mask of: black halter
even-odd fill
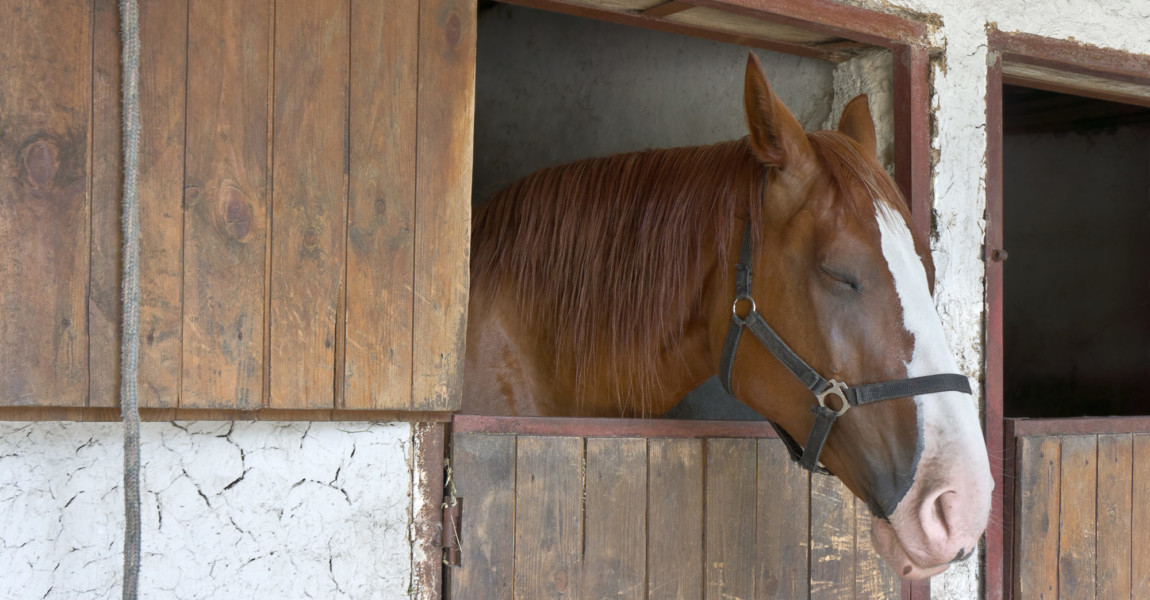
[[[759,313],[751,293],[753,255],[749,220],[743,234],[739,262],[736,266],[736,295],[732,307],[732,317],[721,358],[720,377],[723,385],[732,396],[731,379],[734,356],[744,329],[749,329],[768,351],[805,385],[815,396],[819,403],[810,410],[815,416],[815,422],[808,437],[806,450],[778,424],[768,420],[785,444],[793,460],[809,471],[830,474],[817,462],[830,430],[836,419],[854,406],[886,400],[940,392],[952,391],[972,394],[967,376],[957,374],[937,374],[892,381],[849,387],[843,382],[825,379],[790,349]],[[740,301],[749,301],[750,309],[746,317],[740,317],[737,310]],[[838,409],[826,406],[828,396],[837,396],[841,405]]]

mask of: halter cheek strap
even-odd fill
[[[816,417],[804,449],[796,440],[774,421],[769,422],[784,442],[792,458],[808,471],[830,474],[818,461],[834,421],[852,407],[884,400],[950,391],[972,394],[968,378],[959,374],[937,374],[892,381],[849,387],[844,383],[822,377],[793,351],[769,325],[759,312],[751,294],[753,255],[749,221],[744,229],[739,262],[736,266],[736,295],[732,307],[732,317],[724,345],[721,359],[720,376],[723,386],[734,397],[731,382],[734,357],[744,329],[749,329],[765,348],[814,394],[818,403],[810,410]],[[739,304],[744,301],[751,306],[745,318],[738,315]],[[838,409],[828,404],[828,399],[833,396],[838,398]]]

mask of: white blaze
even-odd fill
[[[935,520],[939,517],[930,507],[932,490],[923,487],[929,482],[957,492],[952,498],[961,498],[962,508],[949,515],[944,527],[956,541],[970,539],[957,545],[971,550],[986,523],[993,486],[976,403],[970,395],[957,392],[940,392],[915,397],[922,431],[922,450],[914,485],[897,508],[892,523],[899,529],[898,523],[917,513],[919,519]],[[913,336],[913,349],[910,361],[906,365],[908,377],[960,372],[949,348],[929,290],[925,269],[915,250],[913,239],[904,219],[883,202],[876,202],[876,214],[881,236],[881,247],[893,278],[894,287],[902,306],[905,329]],[[915,547],[927,540],[923,538],[909,540]]]

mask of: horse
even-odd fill
[[[774,423],[809,469],[819,462],[871,508],[875,550],[905,579],[924,579],[973,553],[988,521],[993,482],[975,403],[949,349],[933,302],[934,268],[927,241],[910,227],[907,202],[875,157],[876,135],[865,95],[847,104],[836,131],[806,132],[770,87],[753,52],[747,62],[743,101],[749,136],[708,146],[641,151],[547,168],[519,180],[474,212],[463,413],[538,416],[658,417],[692,389],[720,371],[734,396]],[[886,400],[852,407],[868,383],[913,380],[886,390]],[[949,377],[947,385],[919,387],[917,381]],[[749,326],[762,345],[740,335]],[[807,378],[796,360],[814,374]]]

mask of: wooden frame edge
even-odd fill
[[[984,428],[995,488],[992,498],[992,515],[1004,515],[1003,412],[1003,266],[1002,179],[1002,58],[991,48],[993,61],[988,61],[986,92],[986,131],[987,139],[986,162],[986,240],[984,245],[986,321],[984,367],[984,397],[985,401]],[[1002,600],[1006,583],[1004,553],[1005,521],[999,518],[996,524],[992,522],[986,533],[985,580],[985,595],[988,600]]]
[[[515,417],[464,415],[456,415],[452,422],[453,434],[475,433],[543,436],[614,437],[709,438],[752,438],[769,439],[778,437],[771,425],[764,421],[707,421],[660,419],[573,418],[563,417]]]
[[[415,423],[412,427],[413,462],[412,476],[412,569],[410,597],[414,600],[440,600],[443,595],[443,565],[442,542],[444,483],[444,460],[446,456],[448,428],[444,422],[431,423]]]
[[[140,408],[140,419],[144,422],[187,421],[360,421],[383,422],[446,422],[451,420],[454,413],[443,411],[355,410],[333,409],[267,409],[245,410],[159,408]],[[85,422],[120,422],[120,408],[94,407],[11,407],[0,407],[0,421],[62,421]]]

